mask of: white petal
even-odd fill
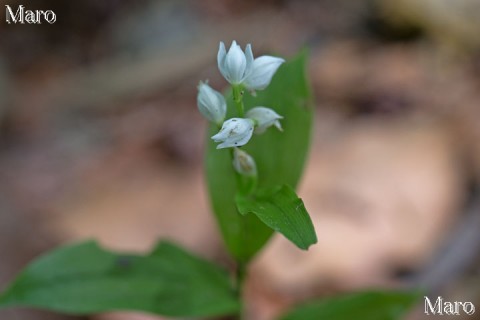
[[[238,46],[234,40],[226,56],[225,67],[227,75],[225,76],[230,83],[235,84],[240,83],[243,79],[245,73],[246,65],[246,58],[244,53],[241,49],[239,45]]]
[[[247,118],[253,119],[256,122],[255,131],[256,134],[260,134],[264,132],[268,128],[272,125],[276,127],[281,131],[282,131],[279,120],[284,118],[278,114],[274,110],[265,107],[259,106],[260,107],[255,107],[250,110],[246,113]]]
[[[226,55],[226,51],[225,46],[223,42],[220,42],[217,57],[217,61],[218,67],[222,75],[226,78],[225,61]]]
[[[283,132],[283,129],[280,122],[278,120],[276,121],[275,121],[273,125],[280,131]]]
[[[253,64],[254,60],[252,48],[251,49],[251,44],[247,44],[245,51],[246,61],[246,68],[245,72],[244,77],[247,77],[251,72],[253,68]]]
[[[249,118],[261,123],[269,122],[273,124],[273,122],[279,119],[283,119],[284,118],[273,110],[273,109],[261,106],[257,106],[249,110],[246,115]]]
[[[237,147],[242,146],[248,143],[248,142],[251,138],[253,133],[253,125],[249,130],[242,135],[235,137],[235,139],[227,139],[227,141],[230,145],[230,147]]]
[[[262,56],[254,60],[252,70],[247,76],[244,82],[245,86],[250,90],[262,90],[266,88],[270,83],[273,76],[282,63],[286,61],[284,59],[270,56]]]
[[[218,145],[217,145],[216,149],[220,149],[225,148],[232,147],[229,143],[225,142],[222,143]]]
[[[228,134],[224,131],[221,131],[219,132],[215,135],[210,138],[216,142],[220,142],[223,141],[227,138]]]
[[[232,147],[239,147],[244,145],[248,143],[248,142],[251,138],[253,133],[253,126],[252,129],[247,132],[246,134],[239,136],[227,138],[226,140],[217,146],[217,149]]]
[[[244,119],[237,118],[233,118],[224,122],[219,132],[215,135],[211,137],[215,142],[221,142],[226,140],[232,135],[236,134],[236,131],[238,126],[237,122]]]
[[[229,127],[230,120],[225,121],[222,126],[222,127],[218,133],[211,137],[215,142],[220,142],[225,140],[229,137],[231,129]]]

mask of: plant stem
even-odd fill
[[[246,263],[240,259],[236,261],[237,264],[235,274],[235,292],[239,301],[241,302],[241,306],[239,311],[236,317],[239,320],[244,320],[243,293],[244,282],[246,277]],[[242,86],[240,85],[232,85],[233,100],[237,110],[237,116],[243,118],[245,114],[244,108]],[[244,194],[248,194],[251,188],[245,182],[243,178],[239,173],[235,172],[237,189],[240,193]],[[243,222],[242,225],[242,232],[246,233],[245,227]],[[234,156],[232,148],[231,155],[232,161]]]
[[[241,306],[236,319],[240,320],[244,319],[243,293],[244,282],[246,275],[246,265],[245,263],[241,261],[237,261],[235,289],[238,300],[241,302]]]
[[[241,86],[237,85],[232,85],[233,95],[233,100],[237,109],[238,116],[243,118],[244,116],[244,112],[243,95]]]

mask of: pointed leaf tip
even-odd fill
[[[236,204],[238,209],[241,214],[245,215],[249,213],[254,213],[261,221],[274,230],[282,234],[294,244],[301,249],[306,250],[312,245],[317,243],[317,239],[314,227],[311,219],[306,209],[302,200],[298,197],[293,189],[287,185],[283,185],[264,192],[260,195],[249,197],[237,195],[236,200]]]

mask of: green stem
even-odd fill
[[[244,281],[246,277],[246,265],[245,263],[241,261],[237,261],[236,278],[235,286],[235,290],[238,300],[241,301],[241,306],[236,319],[240,320],[244,319],[243,295],[243,293]]]
[[[239,259],[236,261],[235,284],[235,291],[238,299],[241,303],[241,306],[236,318],[240,320],[244,319],[243,296],[243,289],[246,276],[246,263]],[[237,110],[238,117],[244,118],[245,114],[245,110],[243,100],[243,89],[241,85],[232,85],[233,101]],[[247,181],[250,179],[245,180],[245,178],[235,171],[237,190],[242,194],[250,194],[256,186],[256,176],[254,183]],[[247,231],[243,222],[241,228],[244,235]],[[231,149],[231,159],[233,160],[234,155],[233,153],[233,149]]]
[[[236,296],[241,305],[237,315],[235,317],[236,320],[244,320],[243,291],[244,283],[246,276],[246,263],[240,259],[236,259],[236,268],[234,276],[234,288]],[[241,194],[246,194],[250,191],[248,187],[243,176],[235,170],[234,171],[237,191]],[[244,237],[247,232],[244,220],[241,220],[240,224],[241,231]],[[234,150],[232,147],[230,150],[230,154],[232,161],[234,158]]]
[[[232,85],[233,95],[233,100],[237,109],[238,116],[243,118],[244,117],[244,113],[243,94],[242,89],[240,85]]]

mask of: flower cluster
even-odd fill
[[[217,58],[218,67],[222,75],[232,86],[234,92],[234,102],[241,104],[239,117],[232,118],[225,121],[227,106],[225,99],[221,93],[213,89],[206,83],[201,82],[198,87],[197,105],[200,112],[205,118],[216,124],[221,130],[211,138],[218,144],[217,149],[235,147],[233,163],[235,170],[241,174],[248,175],[256,174],[256,167],[253,158],[245,152],[237,148],[248,143],[254,133],[259,134],[265,132],[267,128],[274,126],[281,131],[283,131],[279,120],[284,118],[271,109],[263,106],[252,107],[244,116],[241,95],[235,98],[235,93],[245,89],[255,94],[255,90],[263,90],[269,85],[274,74],[285,60],[281,58],[270,56],[262,56],[254,59],[250,43],[246,47],[244,52],[234,40],[227,52],[224,43],[220,42]]]

